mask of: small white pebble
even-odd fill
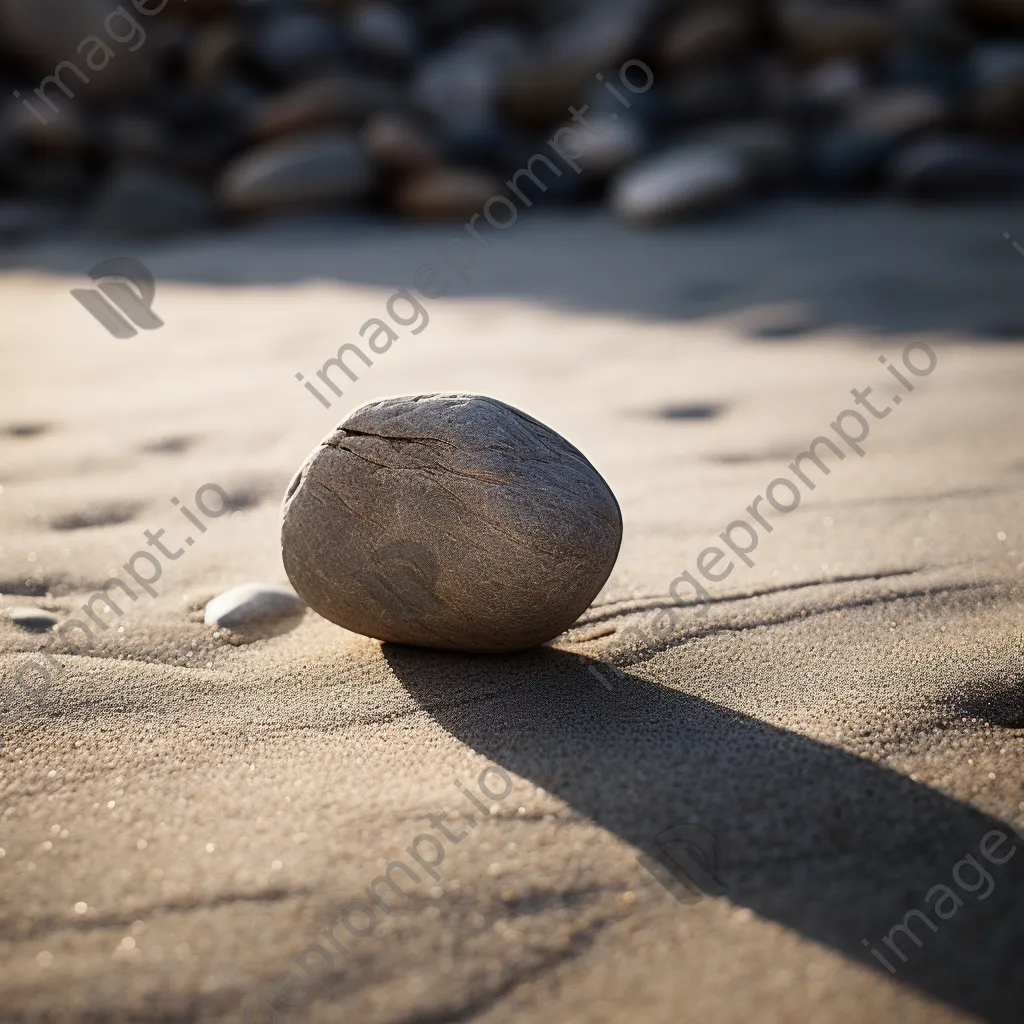
[[[214,853],[216,848],[214,843],[207,843],[205,848],[207,853]]]
[[[84,915],[88,909],[88,905],[83,901],[78,901],[74,906],[74,910],[76,914],[80,915]]]
[[[47,968],[51,966],[54,958],[50,952],[46,951],[42,951],[37,954],[36,959],[38,965],[43,968]]]
[[[275,871],[280,871],[283,867],[283,863],[279,860],[274,860],[271,864],[271,869]]]
[[[113,809],[116,805],[116,801],[112,800],[110,800],[107,804],[107,808],[109,809]]]

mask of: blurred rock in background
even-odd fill
[[[531,202],[605,202],[619,215],[645,224],[712,213],[783,190],[846,193],[885,189],[907,197],[956,199],[1018,191],[1024,179],[1024,0],[435,0],[127,0],[0,0],[0,240],[11,240],[62,224],[110,234],[156,235],[297,210],[360,209],[415,219],[467,219],[496,194],[511,195],[507,181],[537,153],[553,159],[561,174],[534,160],[543,189],[525,182]],[[564,133],[565,161],[548,144],[562,125],[581,133],[587,148],[579,153]]]

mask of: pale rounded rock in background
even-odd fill
[[[349,630],[386,641],[468,652],[508,652],[544,643],[570,627],[603,587],[617,558],[623,528],[619,507],[608,485],[584,456],[564,438],[535,419],[495,399],[462,393],[387,398],[358,408],[311,454],[289,487],[283,510],[282,545],[284,565],[295,590],[317,613]]]
[[[640,223],[652,223],[700,215],[720,208],[740,198],[748,187],[749,175],[741,160],[730,150],[722,145],[684,143],[640,162],[622,173],[613,183],[610,203],[617,214],[627,220]]]

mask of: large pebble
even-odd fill
[[[251,638],[276,635],[291,628],[304,614],[305,606],[296,594],[288,588],[278,585],[250,583],[235,587],[217,596],[206,605],[204,620],[207,625]]]
[[[570,627],[602,588],[614,565],[621,539],[621,514],[610,488],[586,458],[565,439],[535,419],[497,400],[464,393],[387,398],[359,407],[311,454],[289,487],[283,510],[282,544],[284,565],[294,587],[316,612],[347,629],[386,641],[468,652],[508,652],[542,644]]]

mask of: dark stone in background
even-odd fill
[[[190,210],[175,221],[181,231],[215,222],[216,207],[226,213],[225,172],[272,142],[293,143],[327,132],[344,133],[358,152],[332,188],[309,166],[288,184],[288,202],[312,211],[319,202],[415,217],[469,216],[479,211],[488,181],[500,186],[538,152],[555,157],[563,174],[540,169],[547,188],[536,201],[607,201],[619,176],[681,144],[720,146],[743,165],[748,184],[735,198],[801,187],[843,191],[891,187],[904,194],[959,198],[1021,187],[1015,147],[1024,141],[1024,7],[1019,0],[764,0],[693,0],[437,0],[417,4],[407,0],[173,0],[156,16],[133,15],[147,37],[134,53],[107,33],[104,22],[119,5],[112,0],[0,0],[0,197],[11,221],[31,230],[51,221],[26,215],[36,201],[78,211],[80,223],[135,233],[174,227],[172,216],[133,219],[128,193],[160,194]],[[51,83],[46,92],[60,111],[56,115],[33,93],[62,60],[86,66],[76,47],[89,34],[106,39],[115,56],[85,84],[65,68],[72,100]],[[570,105],[615,130],[592,136],[577,174],[555,155],[547,141],[571,120]],[[670,161],[657,184],[668,195],[690,194],[693,166]],[[629,91],[618,79],[626,60],[644,61],[655,81],[643,94]],[[266,215],[266,201],[237,203],[230,203],[233,216]],[[684,215],[685,204],[651,199],[666,217]],[[21,102],[27,98],[46,117],[45,125]],[[716,210],[732,205],[723,187]]]

